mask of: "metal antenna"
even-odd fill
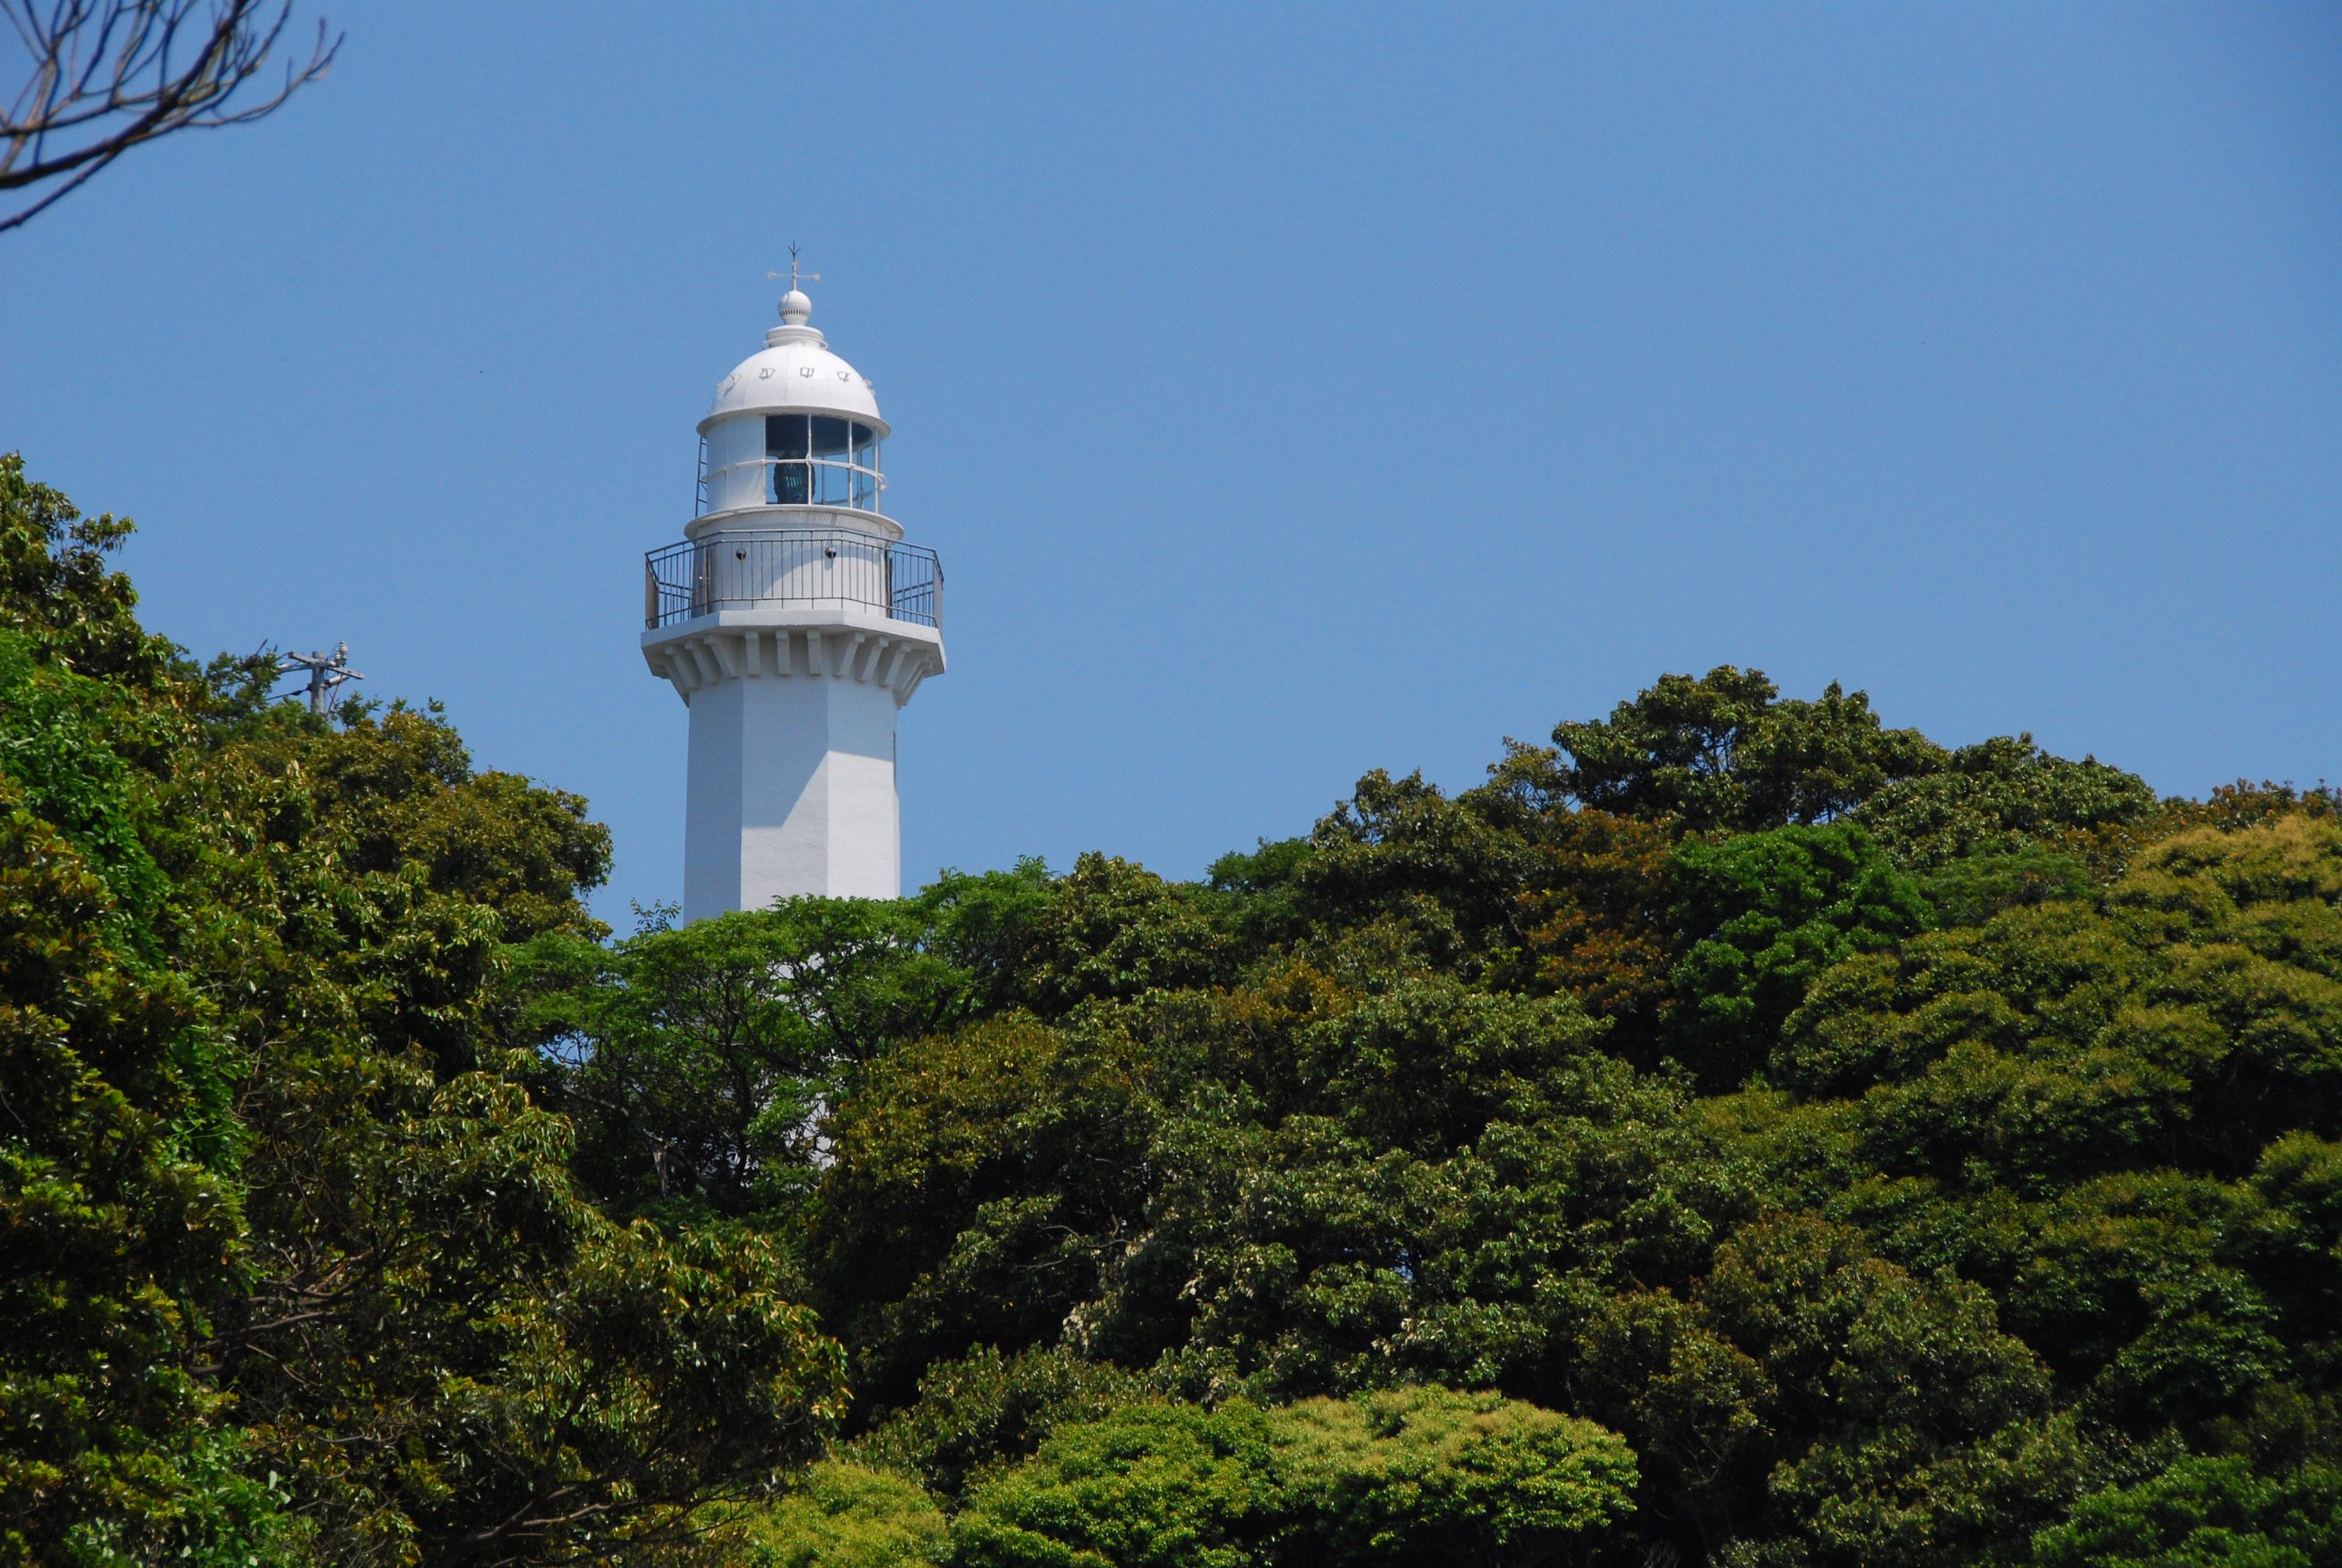
[[[792,293],[798,289],[800,279],[799,255],[800,246],[793,242],[789,246],[791,263],[789,277]],[[801,274],[801,281],[822,281],[822,274]],[[781,275],[776,271],[768,271],[766,275],[768,279],[777,279]]]
[[[279,674],[306,670],[307,674],[306,690],[310,713],[322,716],[329,713],[328,694],[346,682],[366,679],[362,673],[348,668],[349,652],[346,641],[338,643],[331,656],[316,650],[306,654],[287,652],[279,656],[277,665]]]

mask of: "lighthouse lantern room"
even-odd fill
[[[895,714],[927,677],[942,672],[941,571],[933,552],[903,542],[903,529],[883,512],[882,446],[890,434],[867,380],[829,349],[794,278],[763,348],[719,382],[712,412],[700,423],[701,456],[694,516],[682,541],[648,553],[642,650],[651,671],[671,682],[690,710],[683,911],[688,921],[800,894],[893,898],[901,892]]]

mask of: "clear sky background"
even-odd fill
[[[889,421],[890,511],[945,561],[951,666],[901,715],[905,879],[1101,848],[1189,877],[1222,851],[1301,832],[1374,766],[1468,787],[1513,736],[1602,713],[1664,671],[1754,664],[1801,696],[1837,678],[1946,744],[2021,730],[2191,794],[2234,778],[2335,778],[2342,708],[2342,7],[2088,5],[1045,7],[303,4],[349,34],[333,75],[268,123],[146,148],[0,244],[0,435],[41,478],[143,526],[128,554],[152,626],[199,653],[349,641],[371,694],[443,699],[478,761],[586,793],[618,848],[604,916],[680,893],[685,710],[639,655],[641,551],[677,538],[689,516],[697,422],[721,376],[761,343],[791,239],[805,245],[818,327],[875,384]]]

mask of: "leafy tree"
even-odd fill
[[[1885,730],[1863,692],[1847,693],[1833,681],[1815,701],[1789,700],[1774,703],[1737,753],[1735,771],[1746,793],[1742,827],[1832,822],[1848,816],[1890,786],[1934,775],[1947,764],[1946,753],[1914,729]]]
[[[231,1286],[240,1231],[232,1184],[199,1160],[184,1133],[214,1090],[202,1003],[186,983],[119,944],[119,909],[104,881],[57,830],[27,808],[22,789],[0,776],[0,1100],[13,1111],[0,1142],[0,1306],[12,1328],[0,1364],[0,1541],[20,1561],[63,1561],[99,1530],[122,1562],[178,1547],[206,1460],[221,1452],[222,1400],[199,1375],[193,1344],[207,1312]]]
[[[1518,894],[1530,865],[1531,847],[1520,832],[1521,813],[1510,792],[1494,789],[1471,791],[1452,800],[1414,774],[1396,779],[1379,769],[1359,779],[1353,796],[1317,824],[1311,837],[1312,853],[1296,869],[1304,909],[1323,925],[1359,927],[1386,922],[1422,958],[1440,965],[1471,964],[1502,957],[1520,941]]]
[[[1043,861],[1026,856],[1009,870],[973,874],[947,871],[912,899],[922,916],[925,949],[969,978],[960,1004],[973,1016],[1015,1004],[1032,958],[1041,918],[1060,894]]]
[[[1756,1409],[1787,1454],[1764,1481],[1767,1505],[1815,1563],[1887,1567],[1968,1564],[2026,1520],[2047,1521],[2079,1479],[2079,1446],[2050,1416],[2050,1379],[2028,1348],[1999,1328],[1989,1294],[1945,1272],[1924,1280],[1874,1256],[1853,1229],[1789,1217],[1751,1226],[1721,1249],[1697,1298],[1710,1326],[1751,1356],[1765,1391]]]
[[[2297,815],[2314,821],[2332,821],[2342,816],[2342,786],[2323,785],[2302,789],[2289,783],[2238,781],[2216,787],[2204,800],[2167,800],[2143,825],[2152,836],[2163,836],[2197,826],[2233,831],[2261,825]]]
[[[1308,1105],[1375,1147],[1435,1155],[1467,1143],[1496,1119],[1533,1120],[1549,1105],[1548,1090],[1565,1079],[1571,1057],[1585,1055],[1599,1030],[1566,1000],[1528,1000],[1477,992],[1446,976],[1403,980],[1381,994],[1361,998],[1356,1006],[1297,1029],[1294,1038],[1297,1074]]]
[[[1868,796],[1858,811],[1859,819],[1902,865],[1934,872],[1972,856],[2058,849],[2104,829],[2140,822],[2156,807],[2156,798],[2143,780],[2089,757],[2078,762],[2051,756],[2026,736],[1998,737],[1950,752],[1938,769],[1897,780]]]
[[[1034,920],[1051,897],[1045,869],[1034,861],[1012,873],[945,876],[916,899],[898,902],[800,897],[675,929],[656,923],[609,948],[575,929],[547,929],[517,953],[510,986],[520,1026],[538,1036],[557,1069],[544,1084],[582,1129],[580,1170],[602,1201],[628,1210],[695,1205],[732,1218],[790,1206],[802,1194],[821,1155],[817,1122],[869,1060],[899,1041],[919,1038],[997,1005],[1023,963]]]
[[[834,1460],[812,1465],[800,1487],[775,1505],[728,1521],[714,1532],[724,1550],[724,1561],[739,1568],[931,1568],[949,1560],[950,1527],[944,1512],[917,1482],[897,1474]]]
[[[231,1556],[265,1549],[276,1509],[261,1486],[235,1497],[206,1479],[234,1466],[240,1440],[224,1427],[226,1401],[202,1376],[195,1346],[208,1313],[232,1287],[240,1257],[235,1139],[220,1112],[231,1091],[233,1062],[203,995],[168,963],[156,928],[169,887],[152,843],[163,829],[154,762],[188,735],[185,714],[155,695],[168,669],[165,650],[137,628],[130,586],[104,561],[130,526],[113,519],[83,520],[59,493],[28,482],[12,454],[0,460],[0,1305],[12,1331],[0,1349],[0,1546],[18,1561],[122,1563],[197,1550]]]
[[[133,596],[102,559],[127,523],[85,523],[10,463],[0,485],[0,1090],[16,1112],[0,1133],[1,1289],[18,1331],[0,1350],[0,1531],[18,1558],[71,1564],[160,1560],[523,1563],[678,1530],[698,1501],[811,1451],[840,1411],[838,1350],[782,1293],[787,1274],[767,1243],[621,1227],[581,1200],[565,1124],[532,1102],[494,982],[503,938],[598,930],[576,897],[607,863],[607,839],[574,799],[477,772],[436,714],[346,706],[341,725],[256,702],[232,665],[206,677],[135,627]]]
[[[1218,929],[1198,890],[1172,885],[1134,865],[1092,853],[1081,855],[1072,871],[1023,917],[1027,942],[1015,998],[1046,1017],[1058,1017],[1086,1001],[1132,999],[1152,989],[1208,983],[1222,975],[1230,955],[1228,939]]]
[[[1650,1066],[1662,1020],[1674,996],[1670,974],[1680,955],[1680,934],[1674,919],[1673,834],[1662,826],[1590,810],[1559,814],[1545,825],[1538,844],[1540,865],[1522,897],[1530,926],[1524,946],[1537,988],[1567,991],[1592,1015],[1612,1021],[1612,1048]]]
[[[813,1168],[815,1117],[857,1066],[888,1039],[922,1035],[946,1018],[972,983],[970,975],[924,948],[918,911],[902,905],[811,898],[698,922],[683,929],[649,930],[609,950],[566,932],[538,940],[524,956],[520,983],[531,998],[524,1021],[549,1034],[567,1069],[558,1080],[563,1101],[587,1132],[585,1168],[604,1199],[630,1207],[683,1195],[735,1217],[778,1202]]]
[[[1898,964],[1856,964],[1820,986],[1780,1064],[1799,1082],[1852,1086],[1875,1074],[1887,1079],[1870,1101],[1883,1138],[1916,1151],[1936,1129],[1937,1170],[1968,1158],[1981,1137],[2004,1168],[2059,1183],[2095,1162],[2150,1156],[2235,1174],[2250,1167],[2266,1144],[2292,1127],[2328,1128],[2342,1107],[2342,1070],[2328,1044],[2342,1023],[2342,925],[2331,889],[2342,857],[2342,829],[2299,816],[2238,832],[2195,829],[2141,852],[2096,908],[2069,903],[2009,910],[1975,930],[1929,934],[1907,944]]]
[[[136,595],[125,575],[110,569],[108,557],[134,529],[128,519],[83,516],[63,493],[27,478],[20,453],[0,453],[0,603],[5,603],[5,626],[27,637],[36,658],[75,672],[136,689],[149,689],[172,668],[175,651],[167,641],[147,634],[135,619]]]
[[[610,841],[607,829],[588,819],[584,798],[538,786],[516,775],[474,769],[467,751],[435,703],[418,712],[396,702],[381,710],[361,700],[343,705],[341,727],[320,730],[281,724],[244,727],[228,748],[231,763],[282,781],[295,776],[334,838],[345,870],[418,877],[432,890],[493,911],[503,940],[517,942],[548,930],[599,940],[607,929],[581,907],[578,893],[601,884],[610,868]]]
[[[1554,760],[1552,790],[1593,809],[1645,819],[1679,819],[1692,831],[1739,826],[1746,821],[1745,789],[1735,773],[1740,751],[1773,704],[1778,688],[1761,672],[1721,666],[1702,677],[1668,674],[1630,702],[1620,702],[1606,720],[1557,724],[1552,740],[1567,761]]]
[[[2141,1483],[2092,1494],[2076,1504],[2071,1520],[2042,1530],[2034,1540],[2031,1561],[2037,1568],[2190,1568],[2208,1563],[2233,1564],[2237,1568],[2311,1568],[2342,1557],[2342,1472],[2317,1466],[2274,1477],[2258,1475],[2240,1458],[2190,1458]]]
[[[1238,1400],[1210,1411],[1191,1405],[1144,1402],[1123,1407],[1100,1421],[1061,1427],[1044,1442],[1034,1458],[977,1486],[953,1524],[953,1561],[962,1568],[1241,1568],[1274,1561],[1266,1551],[1277,1521],[1269,1421],[1261,1411]]]
[[[578,1200],[566,1177],[564,1128],[513,1086],[472,1074],[436,1090],[399,1125],[345,1123],[330,1172],[271,1172],[300,1202],[274,1196],[259,1216],[275,1275],[223,1322],[220,1345],[242,1409],[268,1451],[289,1462],[308,1508],[327,1515],[342,1559],[413,1552],[428,1561],[513,1562],[562,1554],[590,1540],[668,1530],[711,1485],[738,1484],[781,1459],[808,1456],[841,1407],[839,1354],[786,1294],[788,1277],[767,1244],[693,1232],[667,1240],[644,1228],[620,1229]],[[296,1215],[311,1226],[296,1244],[287,1233]]]
[[[828,1318],[858,1351],[855,1381],[874,1405],[893,1406],[909,1396],[922,1366],[986,1343],[1019,1348],[1052,1339],[1075,1305],[1095,1292],[1102,1260],[1126,1242],[1141,1209],[1132,1186],[1163,1112],[1155,1091],[1160,1068],[1119,1029],[1053,1028],[1013,1012],[880,1058],[831,1120],[834,1160],[822,1176],[811,1245]]]
[[[1827,822],[1851,812],[1891,782],[1934,773],[1946,755],[1913,730],[1885,730],[1863,693],[1847,693],[1833,682],[1817,701],[1777,702],[1778,689],[1761,671],[1722,666],[1700,677],[1668,675],[1603,721],[1564,722],[1552,731],[1556,753],[1521,752],[1514,762],[1516,775],[1544,763],[1547,791],[1617,815],[1676,822],[1688,831],[1757,831],[1785,824]]]
[[[1060,1347],[1034,1348],[1008,1357],[987,1344],[954,1360],[933,1362],[921,1373],[916,1400],[849,1444],[844,1452],[876,1467],[918,1476],[940,1496],[957,1501],[972,1480],[1001,1463],[1028,1457],[1049,1431],[1068,1422],[1101,1419],[1123,1405],[1144,1402],[1155,1392],[1145,1376],[1078,1357]]]
[[[1782,828],[1712,843],[1684,843],[1674,856],[1676,903],[1672,917],[1687,946],[1670,976],[1675,993],[1665,1041],[1698,1066],[1705,1082],[1728,1088],[1757,1063],[1813,982],[1829,967],[1850,955],[1885,948],[1928,925],[1932,913],[1915,883],[1894,868],[1865,833],[1851,825]]]
[[[1270,1413],[1271,1443],[1279,1477],[1280,1561],[1326,1563],[1445,1562],[1530,1565],[1584,1558],[1632,1512],[1637,1474],[1634,1455],[1618,1435],[1593,1423],[1493,1395],[1413,1386],[1343,1400],[1312,1399]]]
[[[1299,936],[1307,925],[1299,890],[1302,870],[1315,852],[1307,837],[1273,842],[1262,839],[1253,853],[1230,852],[1216,860],[1207,871],[1213,890],[1233,896],[1235,934],[1248,955]]]
[[[1415,1380],[1507,1388],[1552,1399],[1567,1391],[1567,1343],[1590,1302],[1635,1283],[1678,1283],[1695,1273],[1745,1198],[1698,1129],[1684,1125],[1680,1086],[1637,1083],[1621,1064],[1595,1058],[1546,1090],[1531,1125],[1496,1122],[1445,1158],[1422,1158],[1350,1135],[1323,1117],[1293,1116],[1271,1130],[1245,1124],[1231,1106],[1204,1107],[1169,1122],[1150,1161],[1164,1173],[1144,1233],[1120,1258],[1099,1311],[1110,1326],[1127,1312],[1169,1317],[1163,1297],[1177,1301],[1185,1342],[1164,1359],[1203,1391],[1241,1387],[1262,1397],[1289,1397]]]
[[[1265,1412],[1239,1400],[1210,1409],[1175,1403],[1133,1403],[1100,1420],[1058,1427],[1033,1458],[978,1486],[953,1524],[955,1561],[964,1564],[1112,1563],[1340,1564],[1436,1561],[1511,1565],[1580,1560],[1631,1511],[1635,1460],[1613,1432],[1493,1395],[1404,1387],[1351,1401],[1318,1399]]]
[[[2092,891],[2093,879],[2087,863],[2071,855],[2036,848],[2002,854],[1978,854],[1952,860],[1924,878],[1921,886],[1944,926],[1979,927],[1999,913],[2010,908],[2087,898]]]
[[[1706,1555],[1715,1544],[1757,1523],[1756,1478],[1778,1450],[1767,1407],[1773,1389],[1761,1365],[1693,1304],[1671,1289],[1637,1286],[1589,1300],[1571,1329],[1565,1353],[1571,1407],[1616,1426],[1632,1445],[1642,1475],[1641,1513],[1658,1544]]]
[[[2261,785],[2160,803],[2129,776],[2009,739],[1950,753],[1880,725],[1859,693],[1786,702],[1753,671],[1670,678],[1555,750],[1512,746],[1476,789],[1372,774],[1313,831],[1178,885],[1109,857],[941,880],[902,902],[801,901],[610,942],[579,900],[609,853],[581,800],[475,766],[439,711],[351,703],[327,719],[274,704],[255,660],[192,665],[143,631],[104,551],[127,524],[88,520],[6,466],[0,483],[0,1549],[35,1563],[849,1564],[1673,1561],[1718,1568],[2322,1560],[2342,1423],[2342,824],[2334,791]]]
[[[20,633],[0,632],[0,754],[24,795],[24,808],[61,832],[103,884],[118,913],[116,934],[128,937],[158,916],[168,882],[146,843],[144,830],[154,815],[151,789],[143,788],[135,758],[171,733],[172,720],[142,714],[109,683],[39,660],[40,645]]]

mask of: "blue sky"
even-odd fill
[[[1755,664],[1799,695],[1838,678],[1948,744],[2021,730],[2191,794],[2234,777],[2336,778],[2342,714],[2342,8],[2130,5],[1448,7],[460,6],[304,2],[349,34],[334,74],[268,123],[146,148],[0,244],[0,441],[81,502],[140,520],[129,559],[153,626],[199,652],[348,640],[373,694],[444,699],[478,760],[587,794],[618,845],[606,917],[679,891],[685,710],[639,658],[639,552],[681,536],[699,418],[717,379],[760,343],[790,240],[804,243],[819,327],[875,382],[889,421],[890,510],[946,563],[951,674],[922,688],[900,725],[906,878],[1101,848],[1190,876],[1223,850],[1303,831],[1373,766],[1467,787],[1510,736],[1601,713],[1663,671]]]

